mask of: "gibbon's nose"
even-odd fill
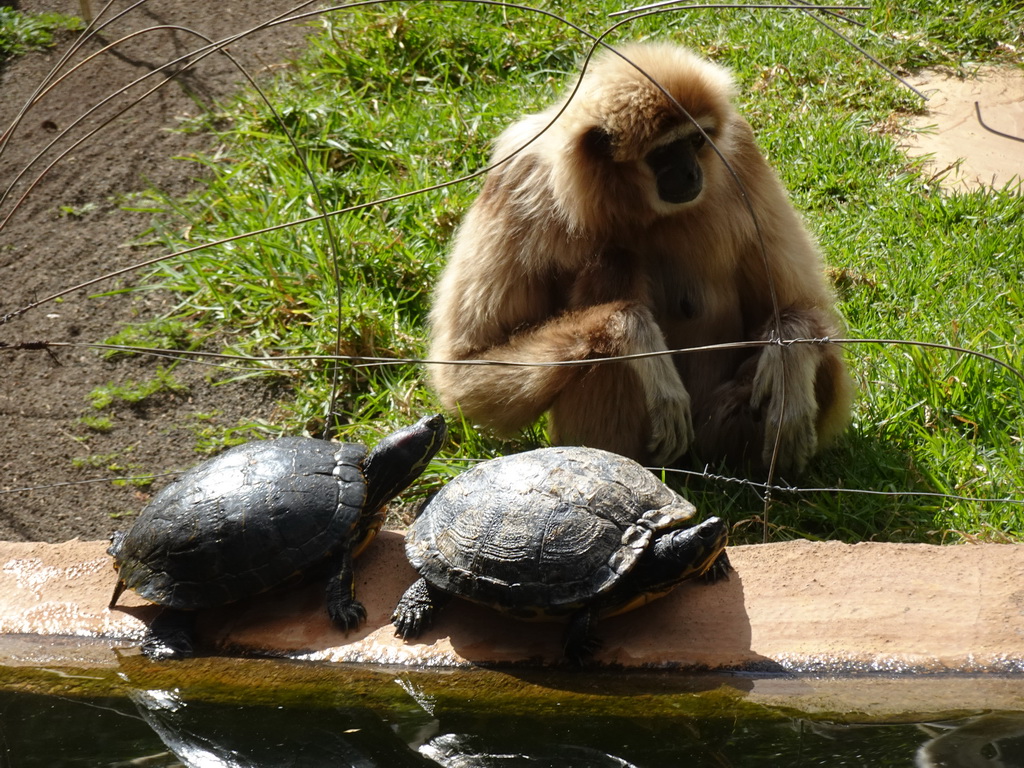
[[[658,148],[647,155],[646,162],[654,173],[659,199],[672,204],[689,202],[698,196],[702,188],[703,176],[696,152],[698,148],[692,137],[685,137]]]
[[[702,173],[699,166],[694,165],[689,172],[681,172],[673,174],[665,173],[657,176],[658,195],[663,201],[674,204],[681,204],[695,199],[699,194],[702,188]]]

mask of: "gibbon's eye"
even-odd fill
[[[658,196],[662,201],[672,204],[680,204],[694,200],[701,192],[703,184],[703,173],[697,158],[697,151],[704,145],[704,137],[697,132],[652,150],[644,159],[655,175]]]
[[[582,143],[586,151],[593,156],[597,157],[610,158],[613,152],[613,139],[610,133],[599,127],[594,127],[583,134]]]
[[[705,145],[707,140],[704,134],[703,134],[698,131],[696,131],[689,137],[694,151],[698,151]],[[705,132],[710,136],[710,130]]]

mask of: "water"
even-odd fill
[[[974,712],[935,722],[861,723],[854,714],[835,717],[812,716],[749,702],[750,681],[717,677],[694,678],[673,674],[570,674],[541,671],[510,673],[478,671],[338,670],[337,666],[227,660],[155,666],[135,657],[113,671],[5,670],[0,682],[0,766],[15,768],[78,766],[167,766],[280,768],[446,766],[461,768],[548,766],[554,768],[780,766],[927,766],[931,768],[1024,768],[1024,711]]]
[[[915,725],[854,726],[794,719],[777,722],[715,718],[664,721],[608,717],[508,717],[486,710],[433,717],[408,711],[375,712],[368,708],[328,707],[311,709],[261,705],[225,704],[183,700],[170,691],[158,691],[127,698],[69,699],[31,694],[0,694],[4,765],[24,767],[97,766],[239,766],[280,767],[375,766],[399,768],[403,766],[549,766],[561,768],[617,766],[775,766],[914,766],[914,755],[929,739],[929,732]],[[1024,738],[1019,738],[1012,748],[1024,751]],[[986,765],[961,761],[945,765]],[[1000,765],[1024,765],[1021,760]]]

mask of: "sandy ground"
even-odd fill
[[[929,166],[948,190],[960,190],[986,186],[1001,189],[1009,185],[1016,189],[1024,175],[1024,69],[1004,67],[984,67],[965,78],[959,78],[947,72],[926,70],[909,78],[909,82],[927,96],[926,112],[908,123],[909,132],[903,137],[903,146],[912,157],[929,157]]]
[[[599,623],[596,632],[604,644],[596,657],[597,663],[636,667],[665,665],[701,669],[746,669],[767,672],[1024,672],[1024,547],[991,544],[957,546],[793,542],[729,548],[734,570],[728,580],[709,585],[692,581],[645,607]],[[347,635],[331,625],[324,609],[323,581],[275,592],[199,615],[205,651],[288,654],[329,661],[432,664],[559,662],[562,625],[519,622],[458,600],[441,611],[436,625],[415,643],[397,640],[389,618],[402,593],[417,577],[404,558],[402,536],[386,530],[357,562],[357,595],[367,608],[367,624]],[[112,611],[107,608],[116,579],[104,542],[71,541],[62,544],[0,543],[0,633],[92,636],[133,644],[157,609],[128,591]]]

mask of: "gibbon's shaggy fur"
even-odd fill
[[[532,362],[580,361],[729,342],[824,338],[841,329],[817,249],[755,144],[751,128],[731,105],[734,85],[728,72],[680,47],[666,44],[637,44],[619,49],[631,64],[609,51],[594,60],[564,112],[542,133],[565,102],[518,120],[497,139],[493,158],[515,157],[493,169],[456,235],[452,253],[438,285],[431,316],[431,360]],[[824,343],[758,346],[567,366],[431,365],[433,383],[446,406],[505,433],[527,426],[547,411],[553,441],[605,448],[645,462],[669,464],[688,452],[693,461],[751,468],[770,462],[778,435],[779,468],[797,470],[848,422],[853,389],[837,345]],[[645,72],[686,109],[687,116],[639,70]],[[722,157],[743,184],[740,190]],[[756,215],[760,238],[744,197]]]

